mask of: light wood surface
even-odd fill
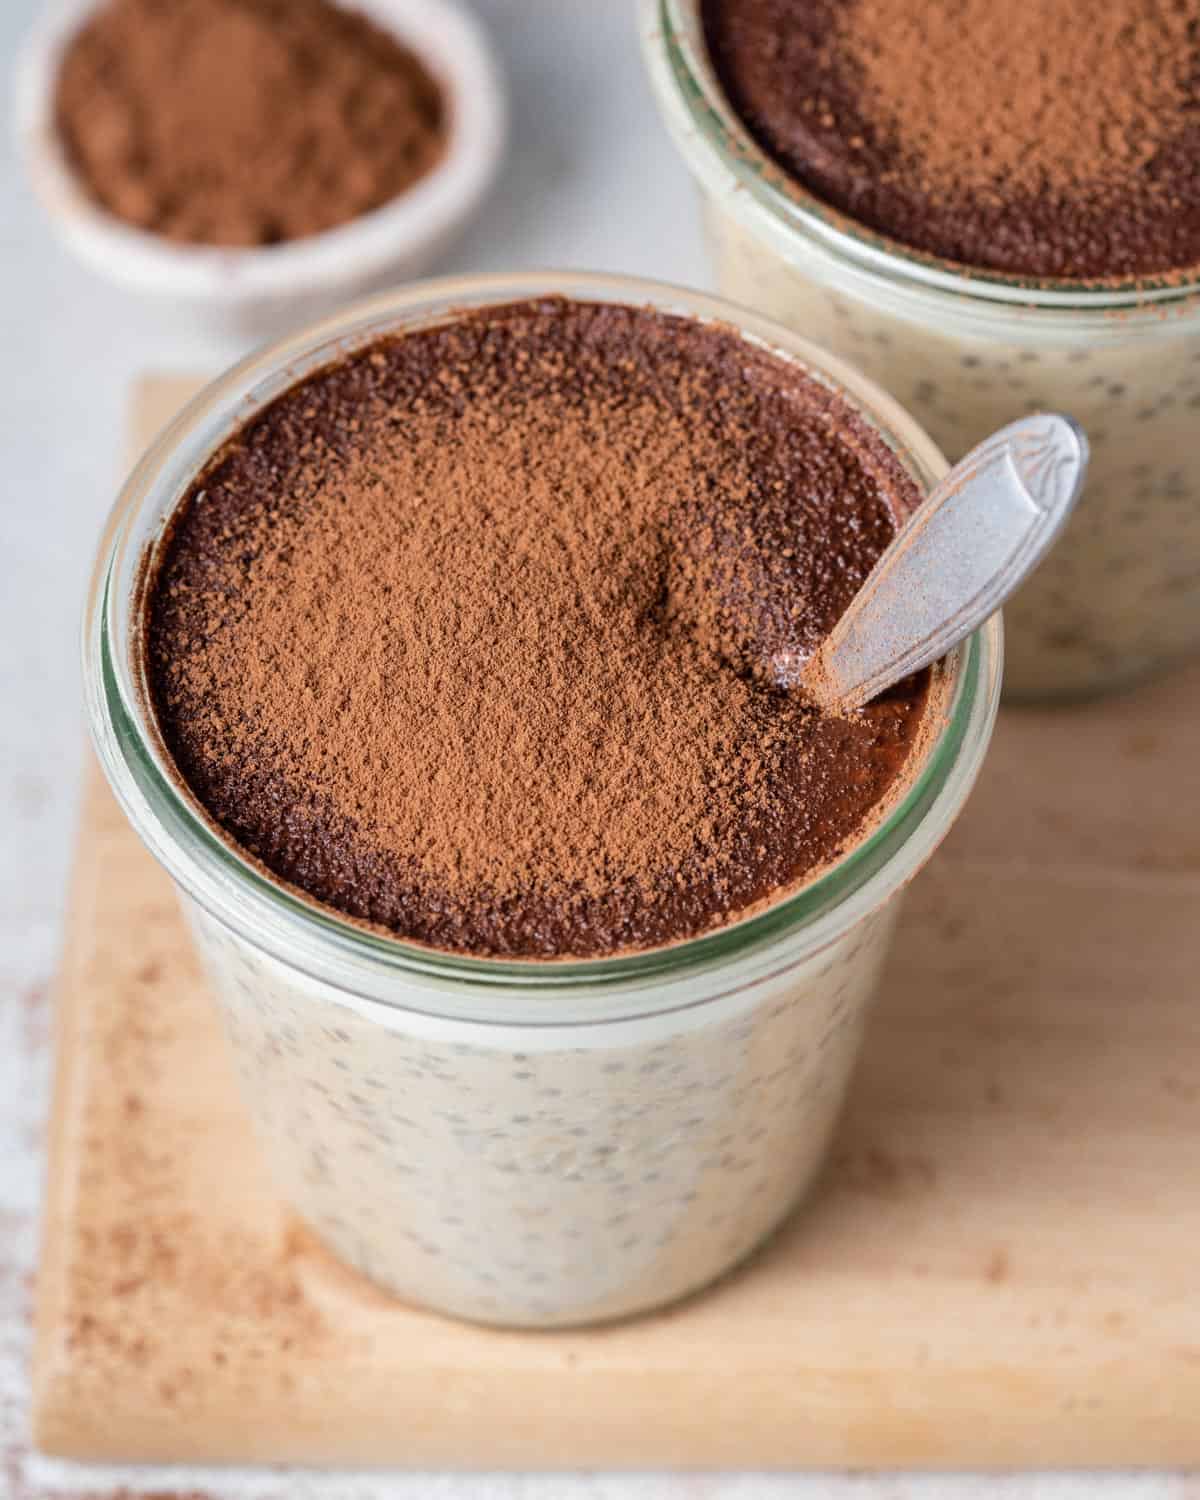
[[[420,1467],[952,1467],[1200,1464],[1200,670],[1191,669],[1115,702],[1056,712],[1005,712],[976,795],[947,844],[914,886],[827,1178],[817,1197],[749,1267],[678,1310],[605,1330],[535,1335],[479,1331],[400,1306],[330,1261],[276,1202],[251,1145],[222,1040],[168,885],[95,777],[84,812],[59,995],[59,1054],[34,1368],[35,1438],[49,1452],[89,1458],[392,1464]],[[182,396],[178,382],[141,391],[139,432],[145,435]]]

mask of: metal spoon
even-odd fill
[[[1040,561],[1064,525],[1081,490],[1090,450],[1084,433],[1070,417],[1043,412],[1013,422],[976,447],[943,478],[897,534],[827,638],[788,685],[833,712],[861,706],[898,681],[943,656],[997,610]]]

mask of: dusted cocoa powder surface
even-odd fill
[[[839,211],[910,246],[975,267],[1043,277],[1089,279],[1151,275],[1200,266],[1200,0],[1027,0],[1017,8],[985,0],[702,0],[710,56],[729,100],[757,140],[788,173]]]
[[[922,736],[930,693],[926,674],[846,719],[823,715],[774,686],[784,661],[808,653],[834,624],[919,492],[883,443],[827,389],[729,331],[645,310],[551,299],[466,315],[447,325],[382,340],[294,386],[250,422],[202,476],[175,515],[149,584],[146,662],[159,725],[181,775],[223,831],[277,876],[341,912],[442,949],[476,954],[590,957],[662,944],[702,932],[794,884],[854,843]]]
[[[341,224],[391,201],[429,171],[443,151],[447,110],[439,87],[417,56],[360,15],[322,0],[106,0],[66,47],[57,82],[56,121],[68,158],[86,189],[100,206],[136,227],[177,241],[230,246],[260,246],[302,238]]]

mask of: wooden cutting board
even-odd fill
[[[274,1197],[252,1146],[221,1037],[166,881],[94,776],[86,797],[59,995],[59,1055],[33,1378],[35,1439],[50,1453],[96,1459],[280,1461],[432,1467],[937,1467],[1200,1464],[1200,669],[1192,669],[1115,702],[1059,712],[1005,712],[978,791],[950,840],[914,887],[827,1178],[817,1197],[756,1260],[714,1290],[670,1312],[595,1332],[527,1334],[475,1330],[399,1305],[340,1267],[311,1242]],[[141,391],[138,433],[154,428],[182,393],[177,383]]]

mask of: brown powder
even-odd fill
[[[68,157],[87,190],[100,206],[129,223],[173,240],[218,245],[265,245],[312,235],[375,209],[401,193],[429,170],[443,151],[447,113],[439,87],[416,56],[362,16],[322,0],[107,0],[72,39],[64,54],[57,85],[56,120]]]
[[[705,0],[705,25],[715,65],[732,102],[761,143],[801,182],[855,219],[918,248],[968,264],[1038,275],[1088,278],[1166,272],[1200,263],[1200,0],[1027,0],[1018,10],[982,0]]]
[[[1070,191],[1082,184],[1116,183],[1145,168],[1178,131],[1188,109],[1194,108],[1195,30],[1200,8],[1157,0],[1096,5],[1093,0],[1027,0],[1017,24],[1012,11],[994,0],[948,0],[914,7],[910,0],[857,0],[840,15],[839,36],[862,73],[864,98],[931,193],[947,183],[988,191]]]
[[[832,394],[730,333],[647,312],[553,301],[512,307],[378,344],[295,387],[257,417],[205,476],[176,518],[154,586],[148,642],[155,706],[182,776],[225,830],[276,874],[343,912],[441,947],[475,952],[590,955],[667,941],[711,927],[839,854],[897,778],[922,723],[926,678],[847,720],[823,716],[771,686],[777,657],[808,654],[845,607],[918,492],[887,450]]]

